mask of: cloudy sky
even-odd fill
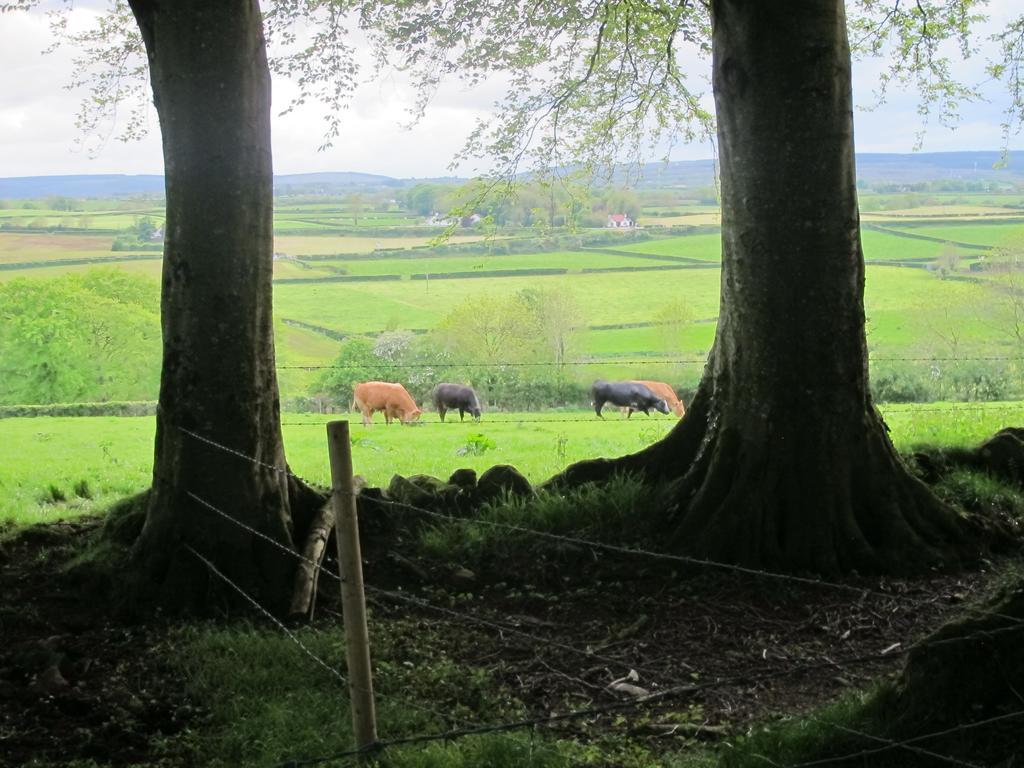
[[[162,163],[155,112],[150,115],[151,133],[146,139],[126,144],[106,137],[88,137],[86,149],[79,142],[74,117],[83,93],[65,90],[71,71],[71,51],[43,54],[52,41],[47,21],[41,13],[0,14],[0,134],[0,177],[92,173],[162,173]],[[356,171],[402,177],[423,177],[443,175],[477,116],[485,113],[502,89],[496,84],[469,90],[454,84],[442,90],[424,119],[412,130],[403,128],[412,93],[395,77],[362,87],[345,116],[343,134],[329,151],[317,152],[325,128],[319,108],[313,104],[283,117],[275,117],[273,125],[275,172],[282,173],[325,171]],[[923,151],[992,150],[1002,147],[1001,122],[1005,98],[995,83],[983,87],[989,102],[966,105],[955,131],[931,124],[925,136]],[[912,94],[896,92],[880,109],[855,111],[858,152],[911,152],[921,123]],[[868,62],[855,64],[855,101],[868,106],[881,64]],[[675,148],[671,159],[698,159],[712,156],[708,145],[688,145]],[[984,52],[959,70],[967,80],[983,80]],[[288,81],[274,79],[274,105],[283,107],[295,91]],[[992,0],[993,27],[1007,18],[1016,0]],[[1020,149],[1023,143],[1020,135],[1011,140],[1011,149]],[[90,11],[75,11],[85,18]]]

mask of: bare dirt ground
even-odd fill
[[[628,735],[675,749],[681,739],[718,739],[760,719],[821,704],[900,668],[905,650],[986,589],[992,574],[980,572],[912,581],[864,580],[861,591],[778,581],[726,572],[683,574],[642,569],[626,561],[598,561],[554,587],[477,583],[462,572],[458,584],[425,566],[417,585],[382,558],[367,568],[368,583],[402,589],[405,602],[381,592],[371,595],[374,621],[417,621],[443,640],[446,654],[457,662],[479,668],[504,685],[534,714],[608,707],[608,712],[563,722],[557,728],[567,736]],[[62,566],[95,520],[32,528],[0,544],[0,766],[58,765],[90,758],[102,765],[183,765],[175,756],[174,739],[184,728],[202,729],[202,703],[190,701],[172,664],[166,624],[131,625],[114,619]],[[629,705],[641,691],[665,695],[638,713]],[[325,609],[321,622],[336,620]]]
[[[416,615],[447,640],[447,654],[499,678],[536,714],[607,708],[607,713],[560,724],[560,729],[593,735],[596,724],[618,734],[645,734],[678,748],[669,737],[715,740],[765,719],[825,704],[900,669],[909,648],[986,592],[994,579],[989,571],[939,576],[917,581],[867,580],[856,586],[811,585],[722,571],[683,574],[639,569],[627,559],[594,564],[589,578],[576,574],[564,590],[498,584],[471,589],[434,587],[411,593],[432,606],[411,604],[407,585],[404,600],[380,594],[372,599],[376,617]],[[645,694],[655,694],[655,703],[635,709],[629,705]]]
[[[164,631],[160,625],[134,626],[109,618],[105,606],[90,598],[87,587],[61,570],[70,552],[96,521],[85,520],[31,528],[0,545],[0,765],[13,767],[33,764],[58,766],[76,760],[94,760],[100,764],[182,765],[170,755],[156,756],[156,744],[180,732],[188,724],[195,725],[197,712],[185,695],[182,684],[164,661],[172,650],[164,645]]]

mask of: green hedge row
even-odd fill
[[[164,249],[164,244],[155,242],[141,242],[134,238],[124,237],[116,237],[112,244],[111,250],[116,252],[123,251],[133,251],[156,252],[162,253]]]
[[[51,267],[83,265],[102,265],[127,261],[150,260],[162,260],[162,255],[153,256],[149,255],[127,255],[120,257],[87,257],[71,259],[57,259],[27,262],[0,263],[0,270],[16,270]]]
[[[397,281],[402,279],[401,275],[395,274],[385,274],[381,275],[339,275],[328,277],[292,278],[281,278],[273,280],[276,283],[317,283],[340,282],[370,282]]]
[[[38,405],[16,405],[0,406],[0,418],[31,417],[62,416],[154,416],[158,407],[156,401],[136,401],[134,402],[73,403]]]
[[[958,248],[972,250],[989,251],[994,248],[990,245],[984,245],[973,243],[967,243],[949,240],[948,238],[943,238],[912,233],[893,228],[881,226],[876,224],[862,224],[862,228],[871,230],[903,238],[919,240],[940,243],[949,243]]]
[[[568,274],[568,268],[523,268],[521,269],[504,269],[457,272],[417,273],[411,275],[411,280],[446,279],[465,279],[499,277],[505,277],[557,275]]]
[[[582,268],[580,272],[586,274],[609,273],[636,272],[664,271],[677,270],[708,269],[718,269],[722,266],[716,262],[695,262],[691,263],[683,264],[665,264],[653,266],[619,266],[588,268]]]

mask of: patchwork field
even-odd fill
[[[581,384],[596,376],[657,378],[688,386],[697,381],[714,336],[720,286],[721,235],[713,230],[666,238],[652,225],[645,240],[628,239],[578,250],[540,250],[509,254],[509,248],[528,250],[528,234],[518,231],[516,245],[480,243],[478,252],[441,248],[411,250],[433,244],[435,229],[412,230],[423,219],[397,209],[362,211],[345,202],[300,202],[281,202],[276,212],[275,263],[275,308],[282,393],[286,399],[309,394],[321,367],[336,358],[340,334],[375,334],[395,329],[427,330],[463,303],[483,296],[503,299],[528,289],[553,289],[573,298],[580,330],[571,343],[572,355],[588,364],[569,368]],[[1012,319],[1017,311],[1005,280],[970,269],[986,250],[960,247],[951,269],[938,270],[940,259],[950,259],[947,241],[982,246],[1012,245],[1024,236],[1017,196],[980,195],[966,203],[957,196],[931,196],[944,204],[900,208],[900,195],[868,198],[866,205],[886,206],[886,211],[865,211],[862,239],[867,262],[865,299],[872,359],[898,362],[902,359],[1020,357]],[[87,211],[0,208],[0,277],[0,283],[24,277],[45,280],[104,267],[159,280],[162,264],[158,252],[111,251],[110,227],[132,228],[144,215],[162,222],[162,208],[146,203],[101,209],[102,201],[91,201]],[[717,210],[704,204],[651,208],[645,219],[656,225],[717,223]],[[19,221],[97,229],[97,234],[75,231],[9,231]],[[669,335],[656,318],[671,305],[686,320]],[[483,233],[458,233],[448,242],[455,247],[482,241]],[[591,230],[589,235],[620,238],[620,233]]]

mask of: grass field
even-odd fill
[[[462,272],[486,272],[492,270],[545,268],[564,268],[578,272],[588,268],[629,267],[663,267],[667,262],[651,259],[637,258],[596,251],[576,251],[572,252],[545,252],[530,254],[494,254],[478,253],[447,256],[432,256],[425,254],[420,258],[389,258],[385,255],[371,260],[336,260],[308,262],[314,270],[323,265],[339,267],[354,275],[389,274],[409,275],[419,273]]]
[[[572,295],[580,308],[579,322],[584,326],[650,323],[660,307],[682,300],[693,319],[713,319],[718,315],[719,269],[502,277],[485,276],[490,269],[556,267],[578,270],[588,267],[643,267],[667,264],[641,255],[684,255],[713,262],[718,260],[719,236],[707,234],[638,243],[621,247],[642,257],[633,258],[610,251],[565,252],[491,256],[476,254],[437,257],[310,262],[310,269],[286,259],[274,262],[277,279],[334,276],[323,267],[341,267],[353,274],[374,274],[455,271],[480,272],[475,279],[404,280],[384,283],[276,283],[275,315],[343,333],[379,332],[391,328],[431,328],[453,307],[480,295],[507,296],[528,288],[556,288]],[[992,316],[995,294],[981,283],[942,279],[922,269],[868,266],[866,282],[866,303],[870,342],[876,354],[919,356],[930,354],[988,355],[1000,352],[1005,340]],[[692,324],[671,353],[657,327],[584,331],[575,346],[584,355],[613,358],[633,355],[702,356],[709,350],[714,331],[713,323]],[[79,255],[114,257],[101,237],[0,234],[0,254],[57,258]],[[278,337],[279,362],[291,364],[327,363],[337,354],[338,341],[294,329]],[[944,245],[866,230],[863,241],[868,259],[936,258]],[[37,279],[84,271],[96,265],[56,265],[28,270],[0,271],[0,280],[27,275]],[[159,260],[111,262],[119,269],[158,280],[162,266]],[[297,396],[315,377],[299,372],[282,376],[285,397]],[[643,372],[615,365],[602,372],[609,376],[638,376]],[[335,239],[310,237],[310,242]]]
[[[551,288],[572,295],[579,307],[579,324],[585,328],[572,343],[577,354],[607,362],[598,375],[620,378],[646,376],[683,383],[694,381],[702,363],[673,367],[651,361],[640,368],[621,362],[635,357],[703,358],[712,344],[720,287],[720,234],[708,233],[658,239],[596,250],[513,255],[457,254],[417,254],[416,258],[333,259],[302,264],[286,258],[275,261],[275,313],[278,320],[288,319],[340,333],[377,333],[389,329],[433,328],[446,313],[468,300],[482,296],[506,297],[524,289]],[[998,304],[1006,298],[965,271],[976,252],[963,251],[959,279],[947,281],[924,269],[868,265],[865,296],[870,348],[875,356],[904,357],[948,356],[967,357],[1005,354],[1009,341]],[[160,279],[161,261],[114,261],[125,254],[112,252],[110,235],[0,232],[0,264],[25,261],[46,266],[20,270],[0,270],[0,281],[26,276],[40,280],[96,267],[62,264],[57,259],[96,258],[127,272]],[[973,223],[968,216],[1004,211],[993,204],[935,206],[935,217],[924,226],[905,226],[907,233],[990,245],[1022,234],[1024,225]],[[406,248],[430,243],[430,236],[366,237],[308,234],[276,236],[274,249],[294,257],[368,252],[382,248]],[[917,261],[925,264],[939,258],[945,244],[864,229],[864,253],[869,262]],[[315,365],[329,363],[337,355],[338,341],[317,333],[278,324],[278,361],[284,365]],[[682,301],[693,321],[679,339],[669,343],[661,329],[649,325],[661,307]],[[278,214],[313,225],[347,214],[345,205],[302,203],[283,207]],[[675,266],[656,257],[681,257],[708,264],[711,268],[583,274],[582,269]],[[282,370],[282,394],[289,399],[305,394],[317,375],[311,371]],[[281,280],[337,277],[340,269],[351,275],[398,274],[402,280],[377,283],[314,282],[288,283]],[[568,275],[493,276],[489,270],[555,268],[571,270]],[[91,211],[92,220],[149,215],[154,209],[140,207],[134,210]],[[474,279],[409,280],[413,273],[474,272]],[[7,209],[4,214],[70,215],[77,212]],[[894,215],[886,226],[896,229],[907,223]],[[646,327],[595,329],[591,326],[618,326],[645,323]],[[913,208],[901,212],[932,216],[931,209]],[[456,243],[481,239],[479,234],[454,237]],[[582,382],[596,372],[588,368],[578,374]],[[391,212],[380,216],[401,224],[399,215]]]
[[[581,319],[586,325],[649,321],[659,306],[679,298],[688,302],[697,317],[717,316],[719,273],[714,268],[684,271],[508,277],[353,284],[279,284],[275,286],[276,309],[279,315],[335,329],[356,332],[384,330],[389,327],[431,328],[447,311],[470,298],[482,295],[510,295],[527,288],[556,288],[573,295],[581,310]]]
[[[116,256],[111,250],[112,239],[108,236],[104,235],[72,234],[17,233],[0,232],[0,263],[29,262],[69,258],[87,258]]]
[[[289,463],[296,473],[317,484],[328,485],[329,471],[324,424],[331,419],[352,418],[353,468],[373,485],[386,485],[393,474],[426,473],[445,478],[456,468],[471,467],[479,471],[495,464],[511,463],[537,483],[574,461],[599,456],[614,456],[635,451],[665,435],[678,420],[669,416],[635,417],[627,420],[612,411],[603,422],[588,411],[533,413],[486,413],[482,422],[439,422],[436,413],[426,413],[418,427],[361,425],[357,418],[343,416],[284,415],[284,434]],[[0,523],[32,524],[96,511],[115,499],[145,489],[150,479],[155,420],[151,417],[55,418],[0,419]],[[1022,401],[1009,403],[896,405],[881,408],[898,449],[909,450],[920,444],[971,446],[1003,427],[1020,424],[1024,409]]]
[[[275,236],[275,251],[291,256],[348,254],[349,253],[369,253],[378,249],[401,248],[411,248],[430,244],[433,238],[430,234],[421,236],[387,237],[366,237],[327,235],[317,236],[279,235]],[[482,239],[483,235],[458,235],[450,239],[451,243],[472,242]]]
[[[956,242],[961,242],[973,244],[995,246],[1012,244],[1015,240],[1018,244],[1024,235],[1024,226],[1017,224],[983,224],[973,223],[953,224],[930,224],[911,227],[906,227],[905,231],[911,234],[940,238]],[[900,224],[895,223],[886,225],[893,229],[898,228]]]

